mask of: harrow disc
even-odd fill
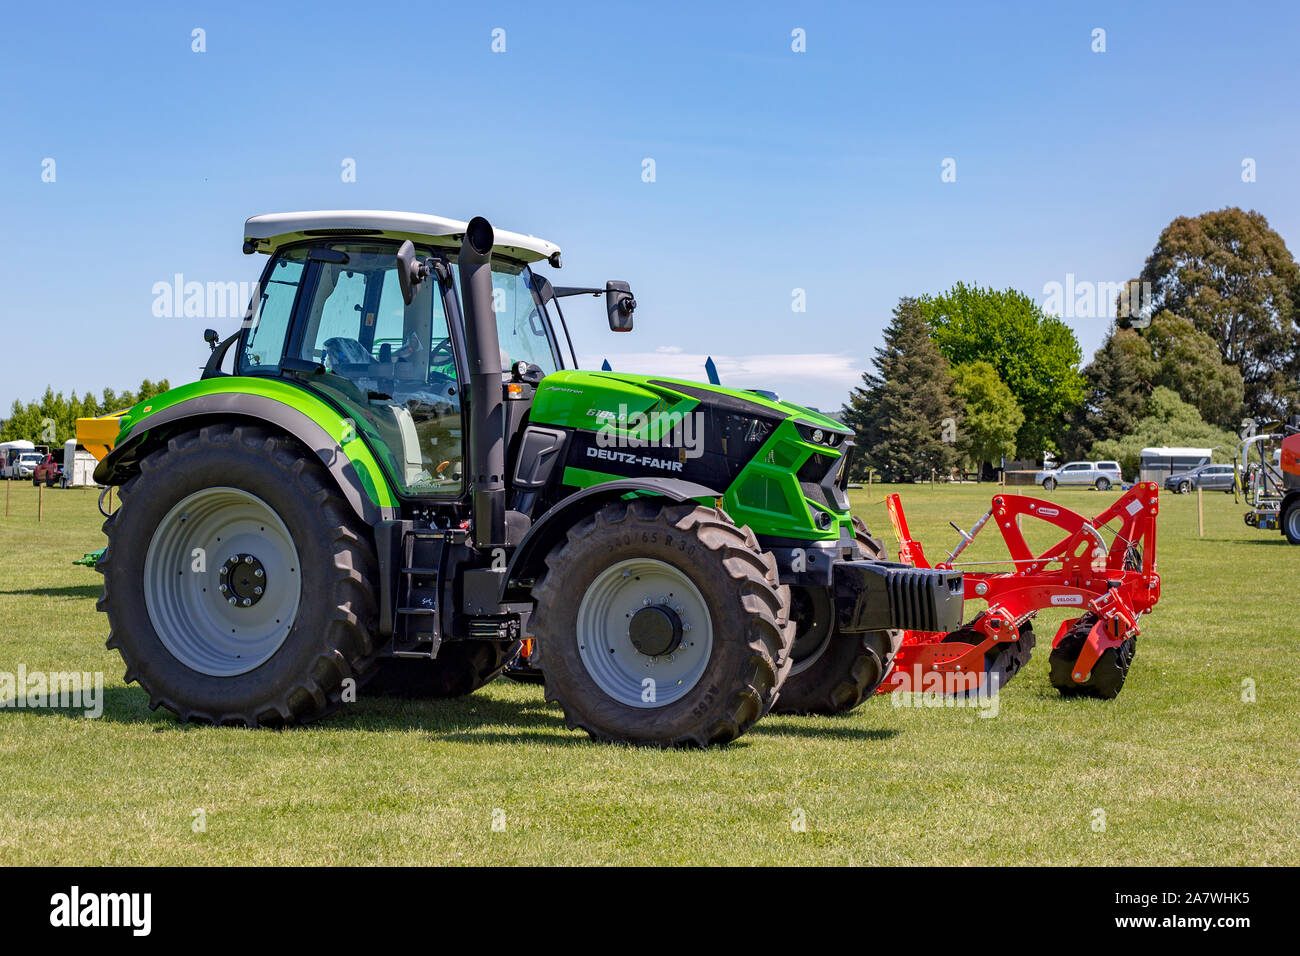
[[[1136,651],[1137,635],[1128,638],[1117,647],[1109,648],[1100,656],[1087,680],[1081,684],[1073,680],[1074,666],[1086,642],[1088,634],[1095,622],[1095,616],[1088,614],[1080,618],[1078,623],[1064,636],[1049,657],[1050,681],[1063,696],[1087,696],[1110,700],[1118,695],[1123,686]]]
[[[998,690],[1003,688],[1029,661],[1037,640],[1030,622],[1026,621],[1021,627],[1017,641],[995,644],[985,655],[985,682],[996,677]],[[977,644],[984,639],[983,635],[969,628],[963,628],[946,636],[944,642],[957,642]]]

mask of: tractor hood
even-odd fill
[[[740,474],[753,464],[767,475],[754,478],[746,500],[782,501],[765,507],[797,513],[804,525],[813,520],[803,503],[800,483],[829,487],[844,473],[842,457],[852,446],[850,429],[820,413],[746,391],[677,379],[609,372],[561,371],[545,377],[539,385],[529,419],[533,425],[558,427],[569,433],[564,454],[567,484],[580,485],[616,477],[631,478],[655,475],[680,478],[728,495],[729,508],[741,508]],[[770,480],[782,485],[780,493],[764,483]]]
[[[601,371],[565,370],[548,375],[540,384],[531,417],[533,421],[593,430],[616,423],[620,417],[689,412],[709,408],[777,423],[788,418],[831,435],[849,436],[853,433],[848,427],[824,414],[789,402],[775,401],[754,392],[681,379]]]

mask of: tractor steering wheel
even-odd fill
[[[445,337],[432,345],[429,358],[430,365],[448,365],[454,363],[454,355],[450,337]]]

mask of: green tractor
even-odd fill
[[[851,516],[845,488],[852,433],[827,416],[757,393],[652,376],[578,370],[559,300],[574,294],[604,295],[612,331],[630,331],[636,303],[626,283],[608,282],[604,289],[556,287],[531,264],[561,265],[559,247],[531,236],[497,231],[482,217],[467,223],[419,214],[351,211],[262,215],[246,221],[244,251],[270,257],[240,330],[224,340],[207,330],[211,353],[201,379],[143,402],[123,416],[117,441],[94,473],[99,484],[120,487],[120,506],[106,521],[103,609],[130,680],[183,720],[247,727],[312,721],[365,694],[464,696],[512,665],[538,673],[568,722],[600,740],[667,746],[730,742],[769,711],[835,713],[859,705],[886,677],[905,628],[952,630],[961,623],[962,575],[888,563],[881,543]]]

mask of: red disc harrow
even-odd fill
[[[931,566],[920,543],[912,538],[898,495],[888,495],[887,506],[899,543],[899,560],[917,567],[964,570],[964,599],[981,601],[987,606],[955,632],[943,633],[907,631],[891,672],[878,691],[884,693],[902,690],[954,693],[989,692],[1004,684],[1026,663],[1035,642],[1031,621],[1041,608],[1078,608],[1079,615],[1062,623],[1051,645],[1051,681],[1062,693],[1114,698],[1122,687],[1135,651],[1139,619],[1159,602],[1161,584],[1156,569],[1156,523],[1159,489],[1154,483],[1139,483],[1092,519],[1047,500],[1003,493],[993,497],[990,509],[968,533],[957,529],[962,538],[946,560]],[[998,527],[1009,553],[1008,560],[962,564],[957,558],[989,521]],[[1065,536],[1038,555],[1031,552],[1020,527],[1023,518],[1039,519],[1061,530]],[[1008,564],[1012,570],[993,571],[970,570],[977,564]]]

